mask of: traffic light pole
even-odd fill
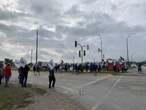
[[[102,38],[99,32],[100,43],[101,47],[101,62],[103,58],[103,43]]]
[[[83,65],[85,53],[84,52],[84,47],[86,47],[86,45],[82,45],[76,41],[75,42],[75,47],[77,47],[77,45],[80,46],[81,50],[80,51],[81,56],[78,57],[81,57],[81,62]],[[87,45],[87,51],[89,49],[89,45]]]
[[[84,55],[84,50],[82,45],[81,47],[81,62],[83,65]]]
[[[84,49],[85,45],[82,45],[78,43],[79,47],[80,45],[81,51],[80,49],[81,54],[80,52],[81,56],[80,55],[81,58],[81,62],[83,65],[84,59]]]

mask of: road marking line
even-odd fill
[[[83,90],[84,92],[86,87],[91,85],[96,84],[96,83],[106,79],[112,76],[113,75],[108,75],[106,76],[101,78],[90,82],[83,85],[79,88],[79,95],[82,96],[83,94]]]
[[[117,80],[116,81],[113,85],[109,90],[108,92],[103,98],[100,102],[101,103],[97,104],[93,107],[92,108],[91,110],[98,110],[96,109],[100,107],[99,106],[103,103],[105,99],[109,97],[115,87],[116,87],[123,77],[124,76],[119,76],[121,77]]]
[[[79,92],[76,90],[68,87],[62,86],[57,86],[55,87],[61,88],[65,90],[65,92],[71,92],[73,94],[77,94]]]
[[[56,86],[63,89],[67,92],[70,92],[75,95],[75,94],[81,96],[82,96],[83,90],[85,87],[92,85],[96,83],[105,79],[106,79],[112,75],[108,75],[106,76],[101,78],[94,81],[88,82],[90,83],[85,84],[80,87],[76,89],[71,88],[64,86]]]
[[[85,84],[81,86],[81,88],[92,85],[98,82],[106,79],[112,76],[113,75],[108,75],[106,76],[101,78],[90,82]]]

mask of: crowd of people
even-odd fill
[[[18,68],[19,77],[18,75],[19,82],[22,87],[26,87],[27,83],[28,73],[30,69],[30,68],[27,64],[25,65]]]
[[[19,83],[21,86],[22,87],[27,87],[27,83],[28,75],[29,72],[31,67],[27,64],[25,60],[21,58],[20,61],[15,62],[15,66],[17,67],[18,71],[18,79]],[[10,78],[11,78],[12,74],[12,68],[11,64],[7,63],[9,64],[0,63],[0,85],[2,84],[2,80],[4,80],[5,84],[5,87],[8,87]],[[48,64],[49,80],[49,88],[52,88],[53,87],[54,89],[56,81],[54,67],[55,69],[55,64],[52,59]],[[35,72],[39,73],[40,76],[40,70],[38,67],[37,69],[35,64],[33,67],[33,71],[35,66],[35,71]]]
[[[12,69],[11,64],[7,63],[9,64],[5,64],[5,67],[3,63],[0,63],[0,86],[2,83],[3,78],[5,82],[5,87],[8,87],[10,78],[11,78],[12,74]],[[26,87],[27,83],[27,81],[28,73],[30,69],[28,65],[27,64],[23,67],[22,65],[19,69],[18,67],[18,74],[19,72],[18,78],[19,82],[22,87]]]
[[[89,72],[93,73],[104,72],[126,72],[128,68],[126,63],[122,57],[118,60],[119,61],[109,59],[105,61],[106,60],[102,60],[102,62],[98,63],[82,63],[84,64],[78,63],[73,64],[69,63],[67,63],[55,64],[52,59],[47,65],[47,70],[49,73],[49,88],[55,87],[56,80],[54,72],[73,72],[78,73]],[[15,66],[17,67],[19,75],[18,73],[18,75],[19,85],[20,83],[21,87],[26,87],[27,85],[28,74],[30,70],[32,68],[33,71],[35,76],[38,74],[40,77],[41,66],[37,64],[35,64],[31,67],[26,62],[24,59],[20,59],[20,61],[16,62],[15,61]],[[10,79],[12,75],[12,71],[11,64],[8,64],[10,63],[4,65],[3,63],[0,63],[0,86],[3,78],[5,82],[5,87],[8,87],[8,84]],[[141,64],[139,64],[137,65],[138,69],[138,72],[142,72]]]
[[[82,63],[84,64],[78,63],[74,64],[68,63],[56,64],[55,69],[58,72],[79,72],[77,73],[82,72],[100,72],[102,71],[107,72],[105,71],[110,72],[112,71],[117,72],[126,72],[128,68],[126,62],[125,63],[124,59],[120,59],[119,61],[115,61],[110,59],[111,60],[104,61],[106,60],[102,60],[102,62],[98,63]]]
[[[12,74],[11,64],[10,66],[10,64],[6,64],[5,68],[4,66],[1,62],[0,65],[0,86],[2,82],[3,77],[5,80],[5,87],[8,87],[8,85],[10,78]]]

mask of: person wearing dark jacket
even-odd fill
[[[22,66],[18,68],[18,74],[19,72],[18,80],[19,78],[19,83],[22,84],[22,73],[23,67]]]
[[[138,71],[139,73],[142,72],[142,64],[138,64]]]
[[[48,65],[49,69],[49,88],[54,87],[55,87],[56,80],[54,72],[55,65],[52,59]]]
[[[30,69],[28,65],[25,65],[25,67],[22,67],[21,72],[21,85],[22,87],[26,87],[27,85],[27,83],[28,73]]]
[[[3,64],[0,63],[0,84],[1,86],[1,82],[3,78]]]
[[[39,76],[40,76],[40,66],[38,64],[36,67],[36,70]]]

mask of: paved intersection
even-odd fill
[[[68,95],[78,103],[82,105],[88,109],[86,110],[145,110],[146,106],[146,78],[145,74],[143,75],[144,74],[139,75],[133,72],[131,73],[125,73],[125,75],[118,75],[114,76],[110,75],[97,75],[96,77],[92,74],[79,74],[81,75],[59,73],[55,76],[57,76],[57,90],[62,90],[60,91]],[[36,76],[32,74],[29,75],[29,83],[30,83],[43,86],[48,87],[48,80],[47,73],[42,73],[40,77]],[[13,81],[17,81],[16,72],[13,76]]]
[[[105,80],[101,81],[96,84],[89,86],[85,91],[85,95],[80,97],[76,98],[77,102],[81,104],[87,108],[89,110],[145,110],[146,106],[146,77],[144,76],[112,76]]]

